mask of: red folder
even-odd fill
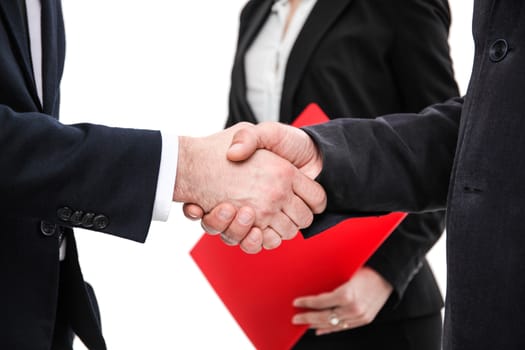
[[[292,307],[292,302],[296,297],[330,291],[347,281],[367,260],[379,246],[404,218],[406,213],[393,213],[385,216],[352,218],[344,221],[309,239],[304,239],[300,233],[293,240],[285,241],[276,250],[264,251],[255,255],[246,254],[237,247],[229,247],[223,244],[219,238],[205,234],[192,249],[190,254],[222,301],[256,348],[262,350],[278,350],[291,348],[304,333],[308,327],[292,325],[291,318],[300,310]],[[306,108],[292,125],[299,126],[310,125],[326,121],[327,117],[317,105],[313,104]]]

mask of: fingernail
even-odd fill
[[[261,237],[259,235],[251,234],[249,235],[248,236],[249,241],[253,243],[258,243],[259,245],[261,241]]]
[[[281,245],[282,241],[280,238],[275,237],[273,238],[272,238],[270,242],[267,243],[269,244],[264,245],[264,248],[267,250],[271,250],[275,249]]]
[[[250,213],[244,212],[239,213],[238,222],[242,224],[243,225],[248,225],[252,222],[253,218],[253,217]]]
[[[229,149],[229,152],[238,152],[242,149],[242,145],[237,143],[233,144],[232,144]]]
[[[221,237],[226,244],[231,245],[237,245],[238,243],[237,241],[231,238],[230,237],[223,233],[221,233]]]
[[[293,317],[292,320],[292,324],[300,324],[299,319],[297,317]]]
[[[294,300],[293,301],[293,306],[298,307],[300,306],[299,302],[300,301],[296,299]]]
[[[221,209],[218,214],[218,215],[222,220],[226,221],[230,221],[232,219],[233,215],[233,214],[230,210],[222,209]]]
[[[215,235],[220,233],[221,232],[208,227],[201,221],[201,226],[205,232],[206,232],[211,235]]]

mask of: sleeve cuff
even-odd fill
[[[393,289],[392,293],[395,298],[396,305],[402,299],[409,284],[422,267],[422,262],[420,262],[411,270],[407,273],[397,267],[389,261],[387,257],[376,252],[366,263],[365,265],[373,269],[383,277],[386,281],[392,285]]]
[[[157,221],[167,221],[168,219],[172,203],[173,193],[176,176],[178,152],[178,137],[165,132],[161,130],[162,143],[161,158],[157,183],[156,192],[152,216],[152,220]]]

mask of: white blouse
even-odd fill
[[[287,17],[290,11],[290,5],[288,0],[277,0],[272,7],[271,12],[268,18],[250,47],[247,51],[244,59],[246,82],[246,96],[249,104],[258,122],[267,121],[279,121],[281,97],[283,82],[289,55],[302,28],[317,0],[301,0],[288,26],[286,33],[284,33]]]

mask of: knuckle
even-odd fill
[[[374,317],[372,315],[368,314],[363,318],[364,323],[366,324],[370,324],[374,319]]]
[[[341,298],[342,300],[342,304],[354,308],[359,306],[357,305],[355,305],[355,301],[353,293],[350,291],[346,291],[346,292],[342,294]]]
[[[273,210],[273,206],[269,205],[270,206],[264,205],[263,206],[258,209],[257,208],[256,221],[256,225],[263,228],[266,228],[273,220],[274,214],[275,216],[275,211]]]
[[[274,249],[278,247],[281,243],[282,241],[278,234],[275,233],[271,231],[268,231],[264,233],[263,242],[263,247],[268,250]]]
[[[316,186],[316,190],[314,190],[314,194],[313,194],[315,206],[315,213],[319,213],[323,212],[326,207],[327,203],[327,199],[326,194],[324,190],[321,186]]]
[[[268,199],[271,204],[275,204],[281,202],[284,195],[283,191],[280,191],[280,189],[274,186],[268,188],[267,193]]]
[[[241,241],[240,246],[243,251],[250,254],[254,254],[257,253],[262,250],[262,239],[261,235],[253,231],[252,231]]]
[[[242,121],[235,124],[239,129],[245,128],[248,128],[252,126],[252,124],[248,122],[244,121]]]
[[[303,217],[300,224],[299,225],[300,228],[305,228],[310,226],[313,222],[314,218],[313,213],[309,211],[305,211],[305,212],[303,215]]]
[[[295,225],[290,231],[283,239],[288,240],[294,239],[296,236],[298,232],[298,229]]]
[[[255,254],[261,251],[261,247],[259,244],[258,246],[247,243],[243,241],[240,246],[242,251],[249,254]]]
[[[276,240],[278,239],[268,242],[264,242],[263,245],[264,249],[268,250],[272,250],[280,246],[281,242],[281,240]]]
[[[230,241],[240,241],[246,234],[246,230],[242,230],[244,229],[243,227],[239,227],[236,225],[231,225],[231,226],[224,230],[223,229],[223,234],[228,237]]]
[[[366,309],[362,307],[362,305],[357,304],[356,306],[355,304],[354,312],[357,318],[364,321],[367,317],[367,314]]]
[[[280,166],[276,167],[275,172],[275,176],[277,176],[281,181],[284,186],[291,186],[291,180],[296,174],[296,170],[291,164],[287,163],[280,163]]]

